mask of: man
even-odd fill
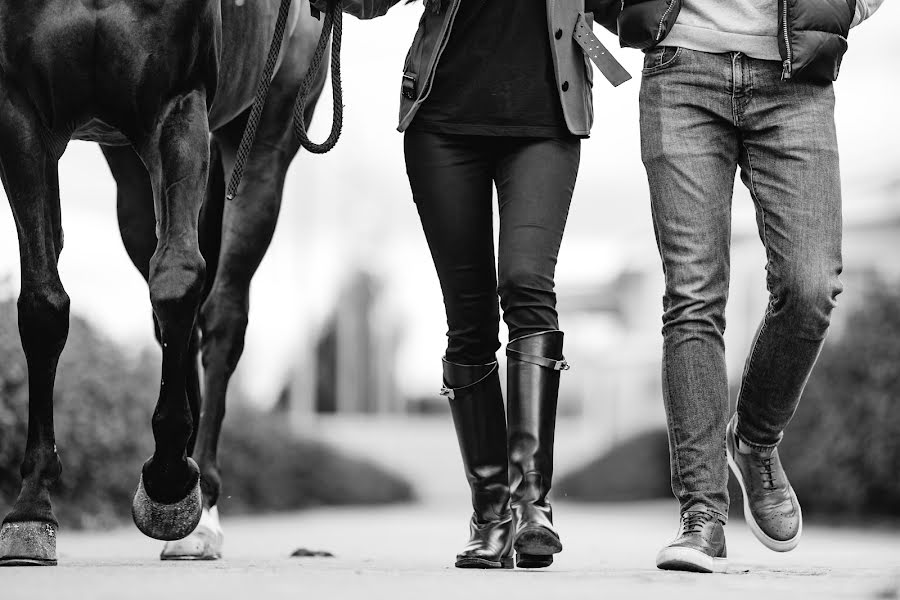
[[[609,27],[615,15],[621,44],[646,49],[640,97],[642,153],[650,187],[652,215],[666,281],[663,322],[663,392],[669,432],[672,487],[682,509],[678,537],[657,554],[658,568],[705,572],[723,571],[726,563],[725,525],[729,501],[727,489],[728,463],[743,488],[746,519],[756,537],[771,550],[788,551],[798,544],[802,528],[802,511],[779,459],[777,448],[821,348],[841,284],[841,197],[832,82],[836,78],[849,30],[876,10],[883,0],[627,0],[618,7],[597,0],[594,16]],[[767,286],[771,297],[745,365],[736,414],[730,418],[723,337],[729,278],[730,211],[736,167],[755,202],[759,234],[767,253]]]

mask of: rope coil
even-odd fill
[[[328,153],[336,144],[342,131],[343,109],[340,70],[340,54],[342,34],[342,13],[338,1],[332,0],[325,15],[321,34],[306,74],[301,84],[293,109],[293,129],[301,146],[314,154]],[[280,6],[267,59],[257,87],[253,104],[238,149],[226,195],[227,200],[233,200],[236,196],[250,152],[252,148],[269,90],[277,60],[280,53],[292,0],[282,0]],[[313,143],[308,137],[304,115],[306,103],[322,64],[322,60],[333,33],[331,60],[333,103],[333,120],[330,136],[321,144]]]

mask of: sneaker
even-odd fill
[[[723,525],[718,516],[704,507],[700,506],[687,511],[681,515],[681,521],[678,534],[675,540],[661,550],[656,557],[656,564],[659,569],[696,572],[703,573],[725,572],[727,565],[725,537]]]
[[[780,461],[776,447],[759,450],[752,448],[736,434],[737,414],[729,422],[726,432],[726,446],[728,462],[742,489],[745,519],[756,538],[769,549],[780,552],[790,551],[798,545],[802,529],[802,512],[795,493],[790,484]]]

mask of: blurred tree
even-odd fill
[[[896,405],[900,395],[900,283],[889,284],[872,274],[862,304],[852,308],[841,328],[841,336],[828,339],[780,448],[782,459],[806,515],[859,520],[900,517],[900,413]],[[665,430],[642,433],[613,449],[608,453],[559,480],[555,496],[587,501],[622,501],[672,497],[668,482],[668,450]],[[732,476],[729,487],[733,510],[742,504],[740,491]]]
[[[780,451],[792,482],[806,512],[812,514],[900,517],[900,411],[897,404],[900,399],[900,282],[888,283],[873,276],[864,297],[865,301],[849,314],[840,337],[826,344],[804,394],[803,401],[786,433]]]
[[[63,465],[62,480],[53,495],[55,513],[65,527],[107,527],[129,519],[132,496],[142,462],[151,454],[153,445],[150,420],[159,386],[159,352],[151,348],[135,359],[92,329],[85,320],[72,316],[67,346],[61,357],[54,400],[57,445]],[[226,422],[220,461],[224,472],[223,509],[230,512],[296,509],[314,505],[401,501],[412,498],[412,488],[401,479],[368,462],[346,457],[319,443],[294,439],[281,419],[243,407],[237,398],[230,400],[232,410]],[[15,302],[0,302],[0,509],[4,515],[18,492],[27,426],[27,369],[17,330]]]

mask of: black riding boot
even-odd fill
[[[509,495],[506,422],[497,362],[481,365],[461,365],[449,362],[443,361],[444,387],[441,393],[448,397],[460,447],[465,473],[471,489],[474,512],[470,522],[470,540],[462,552],[457,555],[455,566],[462,568],[512,568],[512,518],[509,506]]]
[[[563,331],[547,331],[521,337],[509,342],[507,347],[508,441],[510,473],[511,504],[515,522],[514,546],[517,556],[516,565],[523,568],[536,568],[549,566],[553,561],[553,555],[563,550],[559,536],[553,527],[551,507],[546,497],[551,487],[553,465],[553,450],[560,372],[569,368],[562,355]]]

